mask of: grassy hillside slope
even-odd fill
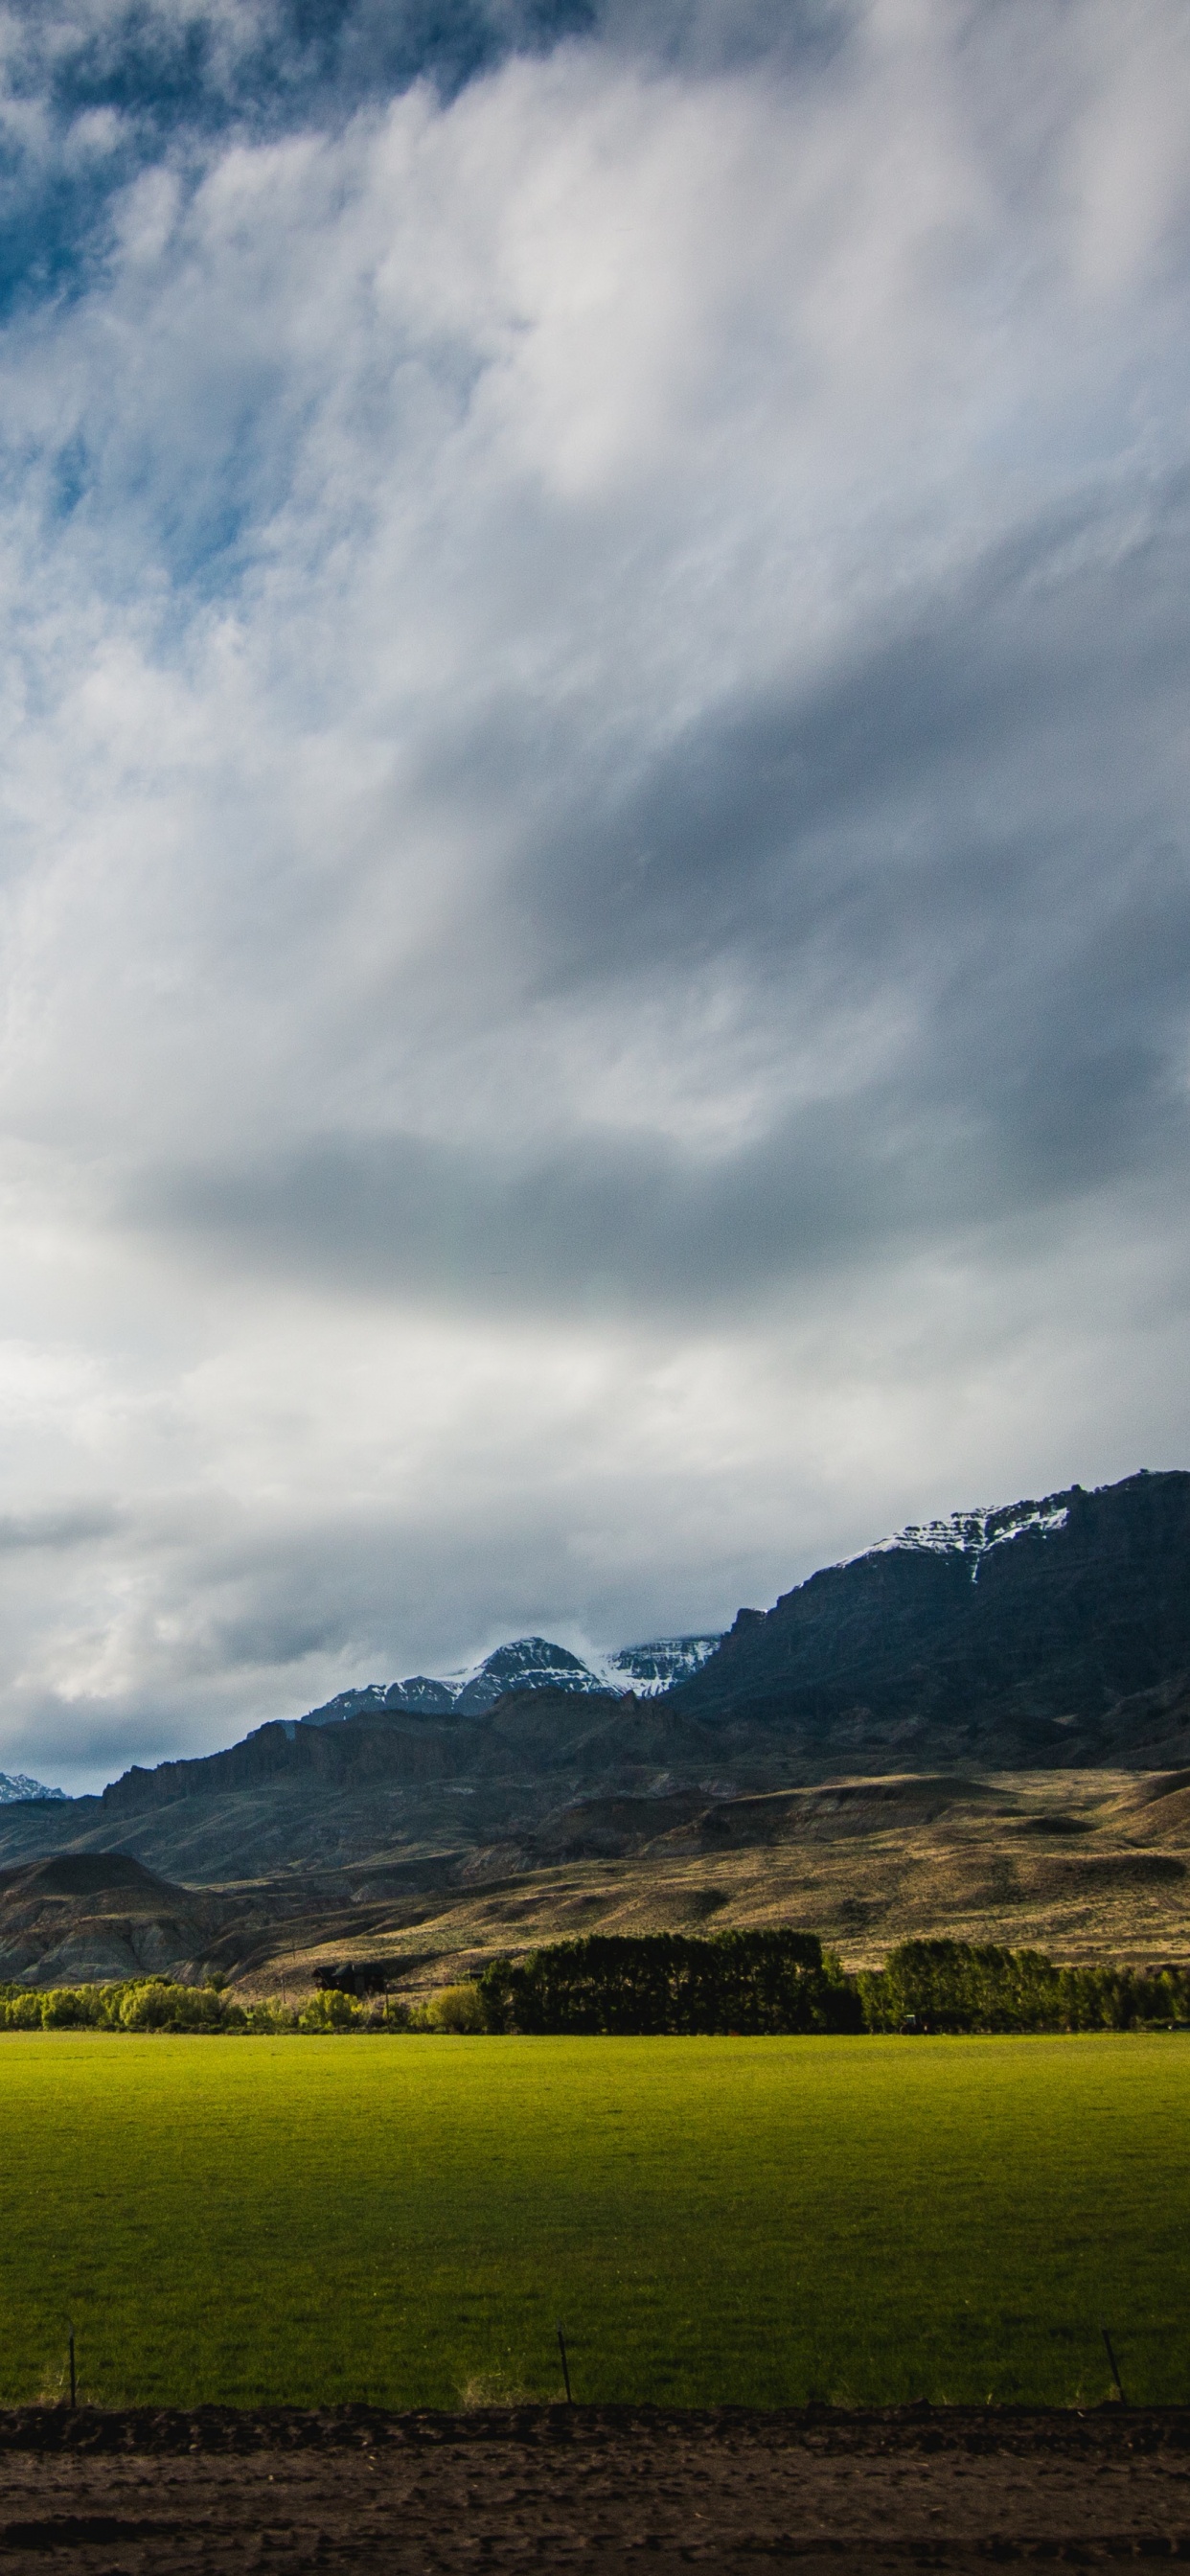
[[[0,1977],[47,1985],[161,1969],[192,1976],[217,1970],[250,1994],[299,1996],[344,1958],[381,1960],[390,1983],[416,1989],[477,1968],[495,1953],[583,1931],[691,1930],[786,1923],[824,1934],[853,1966],[877,1963],[897,1940],[929,1934],[1039,1946],[1067,1959],[1117,1958],[1140,1966],[1190,1956],[1190,1773],[1029,1772],[1013,1775],[905,1774],[714,1798],[678,1789],[568,1801],[534,1820],[510,1818],[498,1839],[471,1803],[428,1791],[418,1810],[374,1802],[371,1859],[334,1858],[337,1816],[332,1802],[321,1819],[328,1853],[322,1867],[267,1867],[222,1887],[163,1884],[160,1874],[129,1880],[129,1850],[157,1862],[165,1829],[184,1860],[203,1830],[202,1799],[128,1821],[115,1859],[98,1849],[0,1872]]]

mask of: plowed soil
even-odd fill
[[[779,2414],[550,2407],[389,2416],[359,2408],[317,2415],[287,2410],[111,2413],[39,2409],[0,2415],[0,2570],[57,2566],[83,2572],[275,2570],[431,2571],[561,2569],[672,2571],[689,2566],[748,2572],[794,2563],[844,2576],[921,2567],[954,2572],[1042,2560],[1093,2568],[1146,2558],[1190,2560],[1190,2409],[1130,2410],[1115,2405],[1084,2414],[914,2409],[846,2415],[823,2408]]]

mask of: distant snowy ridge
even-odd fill
[[[623,1687],[625,1680],[638,1697],[656,1696],[698,1671],[722,1641],[719,1633],[673,1637],[623,1648],[600,1660],[599,1670],[608,1676],[606,1686]]]
[[[361,1715],[403,1712],[446,1718],[479,1718],[508,1692],[543,1689],[656,1697],[697,1674],[722,1642],[720,1634],[701,1633],[662,1638],[591,1655],[589,1661],[542,1635],[521,1636],[498,1647],[477,1663],[439,1676],[418,1674],[386,1684],[374,1683],[350,1689],[287,1725],[333,1725]],[[1070,1493],[998,1507],[977,1507],[906,1528],[845,1562],[901,1551],[960,1557],[968,1562],[973,1583],[993,1551],[1026,1536],[1049,1537],[1067,1525]],[[46,1795],[34,1788],[20,1794]]]
[[[977,1581],[981,1565],[994,1549],[1029,1534],[1049,1535],[1064,1528],[1068,1519],[1068,1504],[1058,1496],[996,1508],[979,1507],[920,1525],[911,1525],[861,1554],[874,1555],[896,1551],[912,1551],[963,1556],[971,1560],[971,1580]]]
[[[656,1640],[615,1650],[586,1662],[559,1644],[538,1636],[522,1637],[499,1647],[477,1664],[440,1677],[417,1675],[387,1685],[373,1684],[344,1692],[298,1722],[325,1726],[373,1712],[408,1710],[427,1715],[473,1717],[482,1714],[509,1690],[546,1689],[653,1697],[699,1670],[721,1641],[718,1633]]]
[[[66,1801],[66,1794],[62,1789],[48,1787],[27,1775],[19,1774],[10,1775],[0,1772],[0,1804],[4,1804],[37,1800]]]

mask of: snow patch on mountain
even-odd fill
[[[1001,1507],[978,1507],[919,1525],[911,1525],[862,1554],[867,1555],[904,1551],[959,1555],[971,1560],[971,1581],[977,1581],[981,1567],[993,1550],[1029,1534],[1050,1535],[1064,1528],[1069,1518],[1068,1502],[1062,1496]]]
[[[48,1787],[28,1775],[20,1774],[11,1775],[0,1772],[0,1804],[33,1801],[66,1801],[66,1793],[60,1788]]]
[[[599,1659],[599,1668],[607,1676],[607,1686],[624,1688],[625,1683],[640,1697],[656,1696],[697,1673],[722,1641],[719,1633],[664,1638],[620,1649]]]

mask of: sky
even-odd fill
[[[1190,16],[1182,0],[228,0],[6,0],[0,26],[0,1765],[74,1788],[225,1741],[358,1682],[447,1669],[532,1630],[581,1650],[717,1626],[911,1519],[1190,1462],[1187,771],[1190,641]]]

